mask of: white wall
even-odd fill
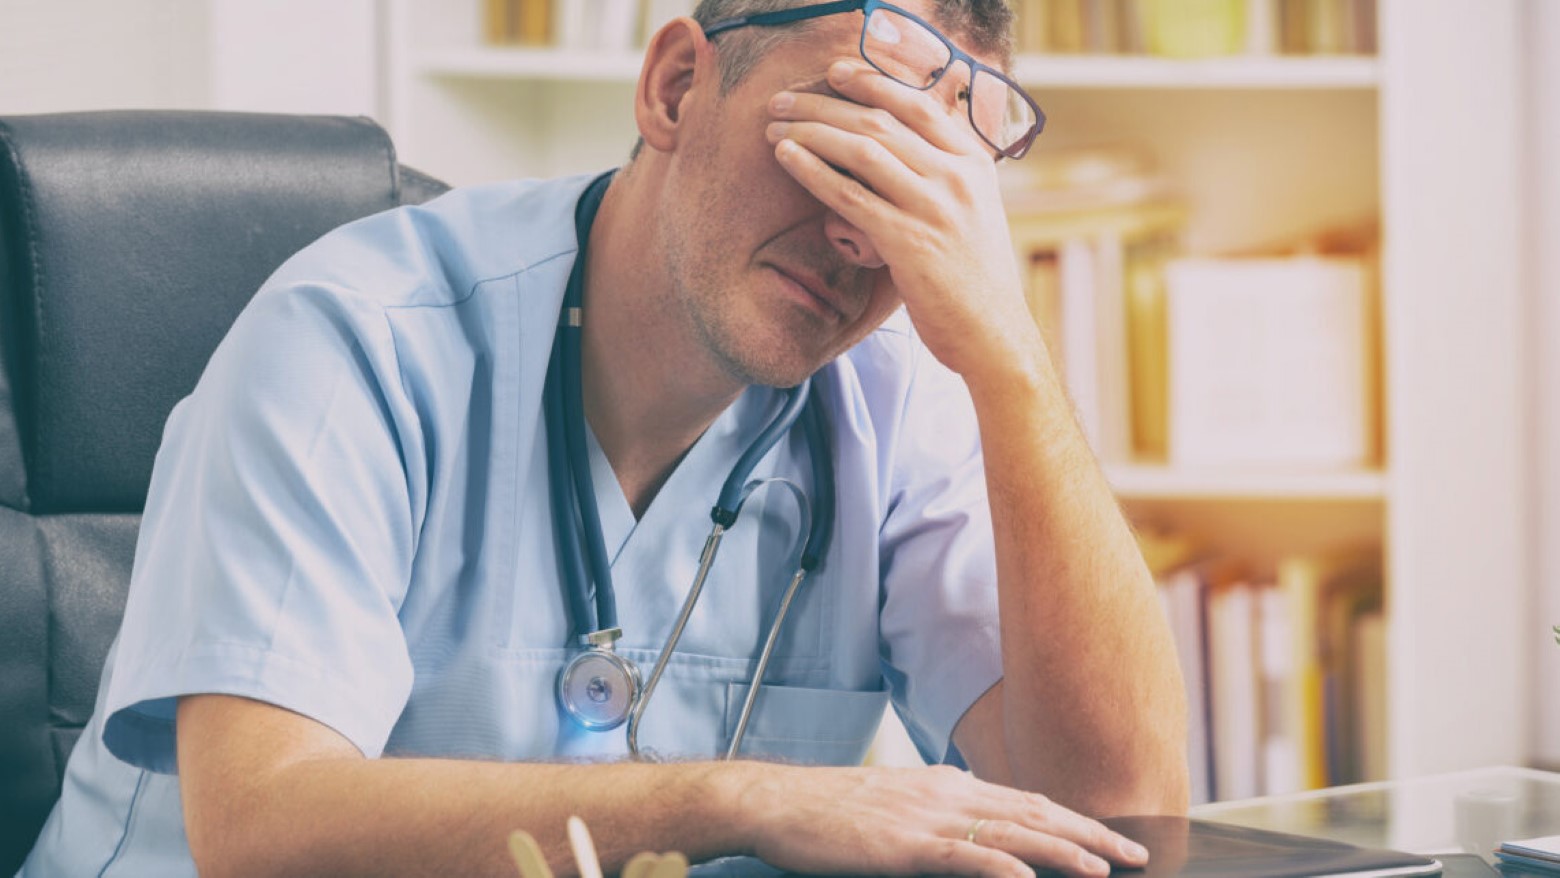
[[[1537,498],[1532,542],[1539,557],[1535,558],[1534,622],[1526,633],[1532,641],[1533,684],[1537,706],[1533,731],[1533,759],[1542,764],[1560,768],[1560,647],[1549,632],[1560,620],[1560,459],[1560,247],[1554,246],[1560,239],[1560,167],[1553,158],[1560,154],[1560,5],[1544,0],[1528,0],[1528,131],[1525,163],[1530,179],[1526,242],[1529,255],[1529,285],[1535,309],[1529,324],[1537,373],[1535,409],[1533,419]]]
[[[210,0],[210,76],[213,108],[228,110],[366,115],[382,119],[380,90],[379,51],[380,31],[376,0]]]
[[[203,0],[0,0],[0,114],[127,108],[206,108],[210,97],[208,74],[210,50],[207,3]]]
[[[129,108],[168,108],[380,115],[379,34],[374,0],[103,0],[0,0],[0,114]]]

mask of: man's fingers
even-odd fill
[[[866,184],[852,177],[842,175],[817,155],[793,140],[786,138],[776,144],[775,155],[782,167],[818,200],[846,221],[866,233],[881,252],[883,242],[890,240],[899,223],[895,218],[902,215]]]
[[[805,92],[782,92],[770,101],[771,117],[780,122],[814,122],[870,138],[882,144],[912,171],[922,175],[930,173],[948,154],[935,146],[886,109],[864,106],[827,95]]]
[[[1064,807],[1039,794],[1018,792],[1021,798],[1019,822],[1030,829],[1046,834],[1065,838],[1103,858],[1122,865],[1138,866],[1147,862],[1147,851],[1140,845],[1115,832],[1100,822]]]
[[[1030,864],[1064,872],[1070,875],[1091,876],[1095,878],[1109,874],[1110,866],[1107,861],[1069,839],[1035,830],[1015,822],[1006,820],[988,820],[982,824],[974,842],[977,846],[1004,851]]]
[[[926,189],[919,176],[909,168],[883,143],[870,137],[849,132],[824,123],[800,121],[771,123],[765,133],[773,144],[785,139],[794,141],[825,162],[842,169],[869,187],[874,192],[899,209],[916,214],[928,207]]]
[[[972,875],[984,878],[1034,878],[1034,869],[1018,858],[999,849],[970,843],[962,839],[933,839],[916,847],[908,869],[917,874],[960,875]]]

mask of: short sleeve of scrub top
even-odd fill
[[[137,670],[134,679],[113,677],[104,743],[122,760],[161,772],[174,769],[172,723],[176,696],[192,693],[222,693],[260,699],[316,719],[333,728],[371,757],[381,750],[411,686],[410,666],[397,616],[414,550],[421,488],[415,476],[419,436],[403,395],[382,309],[365,300],[307,287],[271,286],[257,295],[214,356],[200,386],[170,417],[137,549],[134,580],[115,666]]]

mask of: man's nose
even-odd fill
[[[865,268],[874,269],[882,267],[885,263],[865,233],[832,211],[828,211],[824,220],[824,233],[830,244],[851,264]]]

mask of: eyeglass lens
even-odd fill
[[[920,23],[893,10],[880,7],[871,11],[864,25],[862,51],[864,58],[884,74],[906,85],[923,90],[934,84],[953,60],[951,49],[938,34]],[[993,147],[1004,152],[1017,145],[1028,133],[1036,121],[1034,110],[1022,94],[1004,80],[983,71],[974,71],[968,92],[971,119],[978,133]],[[950,75],[962,75],[961,71],[950,71]]]

